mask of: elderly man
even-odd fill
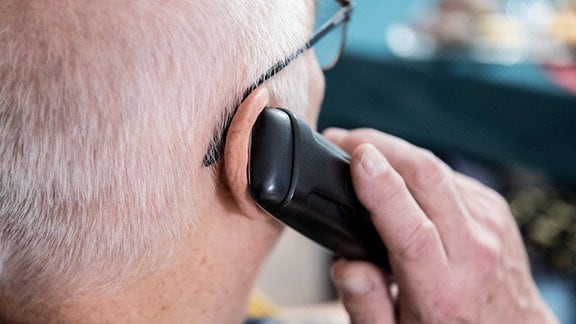
[[[4,321],[39,323],[123,322],[210,323],[235,323],[244,319],[247,300],[260,266],[283,227],[255,206],[247,194],[246,173],[248,142],[251,126],[264,106],[289,107],[314,126],[323,94],[323,75],[311,45],[328,31],[337,32],[347,19],[348,1],[325,1],[336,5],[337,15],[313,38],[314,0],[287,1],[138,1],[6,0],[0,4],[0,309]],[[351,167],[355,186],[389,251],[399,294],[390,294],[388,284],[378,269],[364,262],[340,261],[332,273],[354,322],[420,321],[539,322],[554,320],[534,287],[517,230],[503,201],[483,186],[452,171],[430,154],[390,136],[367,130],[350,131],[332,130],[327,136],[352,154]]]

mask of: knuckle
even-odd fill
[[[494,190],[490,188],[486,188],[487,195],[489,200],[491,201],[494,206],[498,208],[498,210],[509,211],[509,204],[504,197]]]
[[[499,237],[502,237],[509,234],[508,232],[510,228],[509,224],[511,224],[511,216],[507,213],[496,213],[490,216],[491,220],[491,224],[494,231]]]
[[[486,232],[481,235],[477,235],[472,249],[473,253],[472,257],[476,260],[476,267],[478,275],[485,277],[490,277],[496,273],[499,262],[500,263],[503,251],[503,247],[499,238],[494,234]]]
[[[499,235],[503,236],[507,234],[506,232],[510,230],[511,225],[515,225],[511,211],[508,202],[499,194],[495,191],[491,189],[487,189],[487,195],[485,199],[485,205],[490,207],[486,210],[487,214],[486,216],[489,220],[490,224],[495,232]]]
[[[437,234],[436,230],[432,222],[428,220],[423,220],[418,224],[405,236],[405,239],[399,242],[396,250],[400,259],[411,260],[417,260],[426,256],[428,252],[428,248],[432,245],[430,243],[436,238]]]
[[[449,175],[449,169],[438,157],[428,150],[422,149],[418,149],[419,153],[413,155],[409,164],[408,165],[410,175],[414,178],[414,185],[420,188],[428,188],[432,186],[442,185],[448,182],[450,178]]]
[[[501,245],[494,239],[490,241],[494,242],[489,244],[483,243],[476,248],[479,259],[487,264],[492,265],[496,263],[500,260],[501,250]]]

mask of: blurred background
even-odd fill
[[[499,191],[509,200],[522,232],[531,257],[533,272],[543,296],[564,323],[576,323],[576,0],[357,0],[350,25],[344,54],[337,66],[326,73],[326,96],[318,129],[333,126],[348,128],[371,127],[399,136],[431,150],[459,171],[470,175]],[[321,248],[288,230],[257,284],[275,302],[282,305],[301,305],[326,302],[335,298],[328,279],[331,256]]]

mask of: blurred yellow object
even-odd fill
[[[525,25],[518,21],[501,14],[485,14],[487,15],[480,16],[477,21],[476,26],[477,37],[504,46],[511,46],[524,45],[528,37]]]
[[[551,31],[552,36],[561,41],[571,45],[576,45],[576,5],[572,9],[562,9],[556,13],[552,20]]]
[[[273,304],[262,292],[258,290],[254,290],[251,295],[249,304],[248,309],[248,316],[251,318],[264,318],[277,316],[278,312],[276,308]]]
[[[528,59],[530,47],[530,36],[525,26],[522,22],[502,14],[487,14],[477,18],[476,25],[476,36],[472,43],[473,49],[473,55],[476,60],[486,63],[507,64],[516,64]]]

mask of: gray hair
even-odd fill
[[[44,295],[81,291],[86,288],[115,289],[117,285],[158,270],[170,255],[173,243],[194,229],[194,223],[202,210],[198,203],[205,193],[198,186],[203,153],[212,132],[230,112],[246,87],[271,65],[305,43],[309,31],[305,3],[286,1],[73,1],[14,1],[0,2],[0,294],[16,295],[18,302]],[[306,84],[298,83],[293,74],[306,72],[296,63],[292,76],[279,75],[268,85],[284,104],[304,107],[307,101]]]

